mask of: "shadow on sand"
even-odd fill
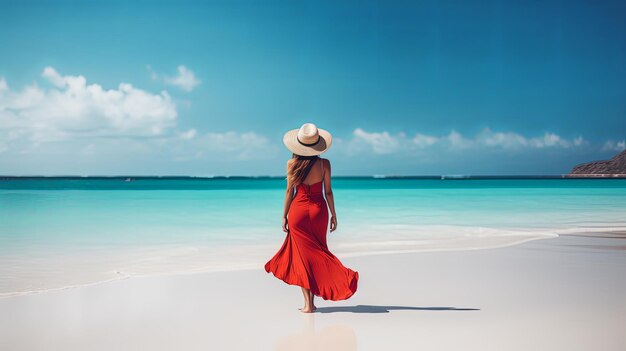
[[[424,307],[402,306],[386,306],[364,305],[357,305],[355,306],[347,306],[325,307],[318,307],[315,312],[322,313],[351,312],[354,313],[388,313],[392,310],[407,310],[430,311],[476,311],[481,310],[476,308],[467,308],[445,307]]]
[[[279,351],[315,351],[319,350],[330,351],[357,351],[357,335],[352,327],[348,325],[340,324],[326,326],[320,330],[316,330],[315,323],[315,313],[308,313],[303,315],[304,324],[301,331],[287,335],[276,342],[274,350]],[[437,307],[386,306],[361,305],[354,306],[318,307],[315,312],[326,313],[345,312],[360,313],[388,313],[392,310],[444,311],[475,311],[480,309],[471,308]]]

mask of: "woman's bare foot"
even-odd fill
[[[301,312],[306,313],[310,313],[314,312],[314,309],[308,308],[304,308],[300,309]]]
[[[309,313],[316,310],[317,308],[318,307],[314,306],[311,308],[310,308],[307,306],[306,306],[302,308],[299,308],[300,311],[305,313]]]

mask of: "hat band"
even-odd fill
[[[319,143],[319,142],[321,138],[321,137],[318,133],[318,138],[316,142],[307,144],[308,143],[304,143],[299,140],[298,136],[296,136],[297,141],[302,145],[307,146],[313,146]]]

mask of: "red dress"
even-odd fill
[[[321,297],[325,300],[344,300],[349,298],[357,291],[358,272],[345,267],[336,256],[329,251],[326,238],[329,220],[328,208],[322,192],[323,181],[308,185],[302,183],[296,186],[296,194],[290,206],[288,214],[288,226],[289,230],[280,249],[265,265],[266,272],[271,272],[278,278],[291,285],[297,285],[311,290],[314,295]]]

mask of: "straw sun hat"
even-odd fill
[[[319,128],[313,123],[305,123],[298,129],[293,129],[286,132],[283,138],[283,142],[288,149],[297,155],[306,156],[312,156],[321,154],[327,150],[332,145],[332,135],[326,130]]]

